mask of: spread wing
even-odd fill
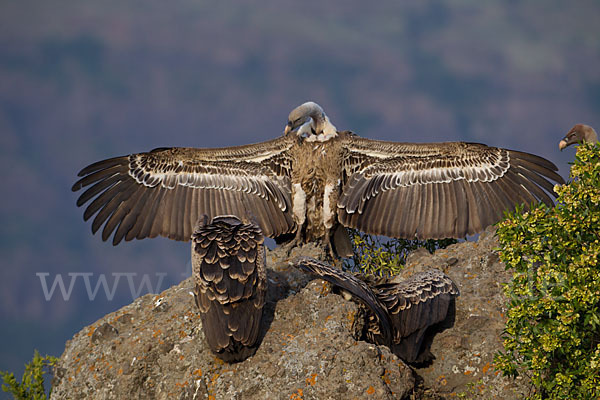
[[[431,269],[414,275],[408,279],[398,283],[390,282],[377,285],[375,291],[389,313],[394,330],[394,343],[398,343],[413,333],[442,321],[446,318],[451,299],[459,295],[459,290],[451,279],[442,272],[436,269]]]
[[[298,257],[292,261],[292,264],[304,271],[314,275],[346,290],[356,297],[371,310],[379,322],[381,332],[385,344],[392,339],[392,327],[386,307],[367,284],[353,275],[321,261],[308,257]]]
[[[338,203],[338,218],[342,224],[368,233],[407,238],[432,238],[462,237],[479,232],[502,218],[505,210],[513,210],[516,205],[523,203],[527,205],[541,201],[552,206],[553,182],[564,183],[563,179],[556,173],[557,167],[548,160],[531,154],[487,146],[482,144],[457,142],[412,144],[377,141],[349,135],[345,142],[344,171],[345,181]]]
[[[210,224],[200,223],[192,235],[192,260],[196,302],[200,310],[204,334],[211,349],[226,362],[240,361],[252,355],[256,349],[260,331],[260,325],[267,287],[263,236],[258,226],[253,224],[243,224],[236,216],[215,217]]]
[[[293,144],[293,138],[289,136],[257,144],[217,149],[166,148],[104,160],[90,165],[79,173],[80,178],[72,187],[73,192],[87,187],[76,202],[79,207],[89,202],[84,214],[85,221],[96,215],[91,226],[94,233],[103,225],[102,239],[107,240],[114,231],[113,244],[117,244],[122,240],[142,239],[159,235],[178,240],[190,240],[193,226],[200,215],[206,214],[210,217],[226,214],[237,215],[257,222],[266,236],[274,237],[294,231],[295,227],[290,210],[290,172],[291,164],[286,153]]]

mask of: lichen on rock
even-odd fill
[[[357,305],[332,292],[324,281],[312,279],[287,263],[296,256],[325,257],[323,250],[311,243],[288,254],[278,249],[266,253],[269,285],[263,319],[261,343],[255,355],[239,363],[227,364],[216,357],[206,345],[197,308],[193,302],[191,277],[157,295],[149,294],[85,327],[68,342],[59,363],[51,399],[117,399],[130,398],[165,399],[337,399],[341,398],[412,399],[432,399],[455,398],[460,394],[471,399],[518,399],[526,389],[524,383],[503,378],[493,367],[493,355],[502,348],[501,334],[505,321],[505,299],[501,286],[511,278],[493,249],[499,246],[492,229],[487,229],[476,242],[458,243],[431,255],[425,251],[417,251],[408,258],[406,268],[398,280],[428,268],[441,268],[459,287],[462,295],[457,299],[454,326],[436,335],[430,348],[435,358],[431,364],[417,368],[409,367],[387,348],[356,339],[353,333],[359,314]]]

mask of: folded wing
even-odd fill
[[[429,269],[400,282],[388,282],[375,286],[375,291],[388,310],[395,331],[394,342],[398,343],[404,338],[419,330],[430,326],[442,321],[446,318],[449,303],[451,299],[459,295],[459,290],[452,280],[442,272],[436,269]]]
[[[258,345],[262,315],[267,287],[264,246],[262,233],[257,225],[243,223],[235,216],[220,216],[207,223],[208,218],[201,219],[192,236],[192,262],[195,285],[195,299],[200,311],[204,334],[211,350],[224,361],[231,362],[241,361],[255,353]]]
[[[348,291],[357,298],[370,309],[374,316],[376,316],[384,343],[392,342],[392,328],[389,316],[385,306],[376,295],[368,284],[357,278],[353,275],[326,263],[309,257],[298,257],[292,261],[292,264],[304,271],[314,275]]]

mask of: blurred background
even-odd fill
[[[0,369],[22,373],[24,363],[32,358],[34,350],[60,357],[66,340],[90,323],[132,301],[132,290],[125,275],[115,284],[117,274],[127,274],[139,294],[165,289],[189,275],[189,245],[160,238],[112,246],[91,233],[75,203],[77,196],[70,189],[79,170],[93,161],[164,146],[220,147],[262,141],[281,135],[290,109],[310,99],[322,105],[336,126],[370,138],[398,141],[473,141],[540,154],[556,163],[565,179],[575,150],[558,151],[557,143],[574,123],[583,122],[600,129],[600,1],[406,1],[384,0],[369,5],[363,0],[328,1],[306,0],[218,1],[190,0],[158,1],[5,0],[0,5],[0,165],[2,172],[0,240]],[[103,275],[114,297],[100,288],[91,301],[82,274],[71,281],[74,273],[87,273],[92,290]],[[61,293],[56,277],[62,277],[66,294],[72,285],[68,301]],[[56,283],[54,294],[46,301],[42,280],[50,289]]]

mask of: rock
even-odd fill
[[[326,254],[313,244],[293,250],[289,257],[278,249],[267,253],[269,287],[263,320],[262,341],[255,355],[240,363],[227,364],[216,358],[205,343],[198,312],[193,300],[191,278],[157,295],[145,295],[119,310],[104,317],[75,335],[68,343],[59,362],[51,399],[112,399],[133,398],[156,399],[328,399],[351,398],[396,399],[435,399],[454,398],[461,393],[469,399],[517,399],[525,392],[525,384],[505,378],[493,369],[493,355],[502,348],[501,335],[505,320],[505,299],[502,293],[502,284],[511,278],[493,249],[498,246],[493,230],[488,230],[475,242],[460,243],[431,255],[425,251],[417,251],[409,257],[403,276],[409,276],[430,267],[442,269],[459,287],[461,295],[456,301],[455,326],[436,335],[430,349],[436,358],[430,366],[413,369],[393,355],[387,347],[356,340],[353,336],[357,306],[330,291],[330,286],[321,280],[314,280],[287,264],[288,260],[300,255],[321,258]]]
[[[98,344],[99,342],[108,340],[116,338],[118,335],[118,331],[111,325],[107,323],[103,323],[98,329],[95,329],[91,337],[92,344]]]
[[[460,393],[471,399],[521,399],[528,391],[528,387],[521,381],[503,377],[501,373],[494,369],[493,357],[498,351],[503,350],[501,335],[506,323],[506,298],[503,294],[502,285],[511,280],[512,275],[500,261],[495,250],[499,245],[493,228],[489,228],[479,236],[478,242],[467,242],[459,243],[437,251],[433,256],[424,251],[417,251],[409,256],[402,275],[406,277],[428,268],[442,269],[459,287],[461,294],[456,300],[456,312],[454,326],[436,335],[430,349],[436,358],[432,364],[426,367],[416,369],[416,373],[423,379],[423,385],[439,395],[453,399]]]
[[[415,380],[412,370],[386,348],[353,339],[352,325],[357,314],[357,305],[332,293],[329,286],[319,279],[309,282],[311,278],[287,264],[287,258],[275,250],[267,255],[269,288],[265,310],[262,342],[255,355],[240,363],[227,364],[216,358],[205,343],[198,312],[191,294],[193,283],[191,278],[157,295],[146,295],[78,332],[67,344],[58,366],[58,371],[51,399],[123,399],[128,398],[171,399],[337,399],[348,396],[363,398],[369,396],[380,399],[404,398],[413,390]],[[316,257],[323,256],[320,249],[309,245],[293,251],[291,257],[302,254]]]

